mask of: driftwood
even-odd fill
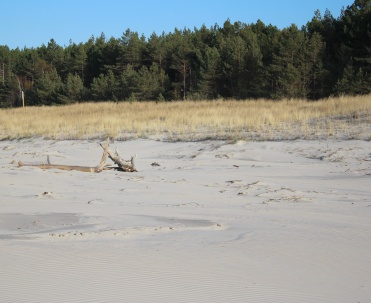
[[[131,157],[131,160],[123,160],[118,153],[117,148],[114,154],[109,148],[109,141],[107,140],[108,141],[104,144],[101,143],[100,146],[104,149],[104,153],[107,153],[109,158],[119,167],[115,169],[127,172],[135,172],[137,171],[135,165],[135,158],[137,157]]]
[[[47,163],[43,164],[28,164],[21,161],[17,162],[19,167],[25,166],[29,166],[38,167],[42,169],[55,169],[66,170],[70,171],[71,170],[75,170],[83,172],[93,172],[98,173],[104,170],[117,170],[127,172],[136,172],[135,164],[134,162],[136,157],[132,157],[131,160],[123,160],[119,155],[117,151],[114,154],[109,148],[109,139],[107,139],[106,143],[99,145],[104,149],[103,154],[101,159],[98,165],[94,167],[69,165],[51,164],[49,156],[47,156]],[[106,165],[107,156],[118,166],[111,166],[107,164]]]

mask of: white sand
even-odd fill
[[[338,141],[240,142],[233,144],[214,141],[194,143],[168,143],[146,140],[110,143],[126,157],[137,154],[137,174],[107,171],[97,174],[74,171],[44,170],[34,167],[18,167],[10,161],[42,163],[49,154],[53,163],[95,166],[103,153],[97,142],[81,141],[47,141],[36,139],[0,142],[0,302],[50,303],[59,302],[159,302],[221,302],[348,303],[371,303],[371,141]],[[155,161],[161,166],[151,166]]]

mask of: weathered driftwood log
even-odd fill
[[[108,155],[107,149],[105,149],[102,156],[101,160],[97,166],[93,167],[84,166],[66,165],[56,164],[52,164],[51,165],[49,156],[47,156],[47,163],[45,164],[28,164],[24,163],[21,161],[17,162],[19,167],[24,166],[29,166],[38,167],[42,169],[54,169],[52,168],[63,170],[75,170],[85,172],[94,172],[98,173],[105,169],[107,165],[106,164],[107,155]]]
[[[47,163],[39,164],[32,164],[24,163],[21,161],[17,162],[19,167],[25,166],[29,166],[38,167],[42,169],[55,169],[66,170],[70,171],[71,170],[75,170],[83,172],[91,172],[98,173],[104,170],[118,170],[128,172],[135,172],[137,171],[135,167],[134,161],[135,157],[132,157],[130,161],[126,161],[121,159],[117,152],[113,153],[109,148],[109,138],[105,144],[99,144],[104,150],[102,157],[98,165],[94,167],[84,166],[67,165],[55,164],[51,164],[50,161],[49,156],[47,156]],[[117,165],[117,167],[113,167],[106,164],[107,156]]]
[[[24,163],[21,161],[19,161],[18,164],[19,167],[25,166],[29,166],[38,167],[42,169],[52,169],[69,170],[67,171],[75,170],[83,172],[100,172],[104,169],[97,169],[96,167],[80,166],[67,165],[51,164],[30,164]]]
[[[100,146],[108,153],[108,157],[118,166],[117,170],[121,170],[127,172],[135,172],[137,171],[135,165],[135,158],[137,157],[131,157],[131,160],[123,160],[120,156],[117,151],[113,152],[109,149],[109,141],[107,138],[107,142],[104,144],[101,143]]]

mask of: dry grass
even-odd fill
[[[52,139],[88,139],[109,137],[119,140],[141,137],[175,141],[180,140],[224,139],[231,140],[276,140],[301,138],[308,139],[328,138],[357,139],[371,140],[370,128],[371,114],[371,96],[333,98],[314,102],[299,100],[270,101],[266,100],[248,101],[186,101],[157,103],[153,102],[93,103],[85,103],[56,107],[34,107],[0,110],[0,139],[11,139],[41,137]]]

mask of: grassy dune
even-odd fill
[[[183,101],[154,103],[156,102],[85,103],[54,107],[31,107],[0,110],[0,140],[39,137],[58,140],[69,139],[92,139],[110,137],[117,140],[124,140],[134,138],[150,138],[173,141],[182,140],[224,139],[229,140],[264,140],[337,138],[342,139],[356,139],[371,140],[371,96],[365,96],[333,98],[312,102],[301,100],[285,100],[279,101],[257,100],[238,101],[234,100],[220,101]]]

